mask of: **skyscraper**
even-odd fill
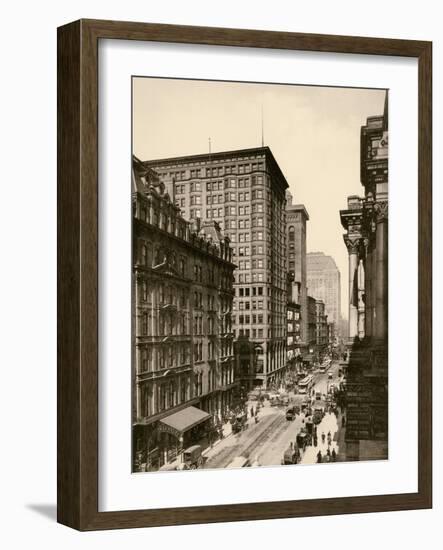
[[[235,273],[235,294],[232,317],[235,337],[249,338],[254,344],[257,356],[256,367],[256,382],[265,385],[282,380],[286,361],[286,233],[285,193],[288,184],[269,147],[256,148],[147,161],[143,164],[155,170],[166,185],[170,195],[187,220],[209,219],[217,221],[229,238],[234,251]]]
[[[334,322],[336,327],[339,327],[341,315],[341,288],[340,273],[334,259],[330,256],[325,255],[323,252],[312,252],[307,254],[307,283],[309,295],[323,301],[325,305],[325,313],[328,317],[328,322]]]

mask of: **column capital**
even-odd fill
[[[361,238],[359,237],[350,238],[348,235],[344,235],[343,238],[349,254],[357,254],[359,250],[361,243]]]
[[[375,203],[374,207],[376,214],[376,219],[377,223],[379,223],[387,220],[388,218],[388,202],[389,201],[386,200]]]

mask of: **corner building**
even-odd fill
[[[283,380],[286,363],[286,235],[285,192],[288,186],[287,182],[269,147],[256,148],[147,161],[143,165],[155,170],[166,184],[170,193],[186,220],[203,219],[216,221],[228,236],[234,251],[235,273],[233,313],[233,327],[235,336],[248,339],[253,343],[256,354],[255,377],[254,383],[266,386]]]
[[[133,279],[132,283],[133,303],[132,326],[133,448],[134,470],[154,470],[175,459],[182,449],[207,437],[231,406],[235,387],[234,372],[233,337],[231,326],[233,291],[232,283],[234,267],[229,240],[222,235],[218,225],[214,222],[195,228],[183,218],[155,172],[134,158],[133,163]]]

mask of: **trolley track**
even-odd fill
[[[251,457],[266,441],[266,445],[272,443],[273,440],[277,439],[286,428],[285,416],[278,414],[275,416],[264,416],[257,426],[253,426],[253,431],[247,439],[242,440],[241,436],[246,434],[243,431],[236,443],[221,450],[219,454],[209,459],[203,467],[207,469],[227,467],[232,460],[238,456]],[[260,431],[254,430],[260,426]],[[268,424],[263,428],[263,423]],[[254,431],[256,435],[254,438]]]

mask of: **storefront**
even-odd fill
[[[158,434],[161,465],[174,461],[184,449],[199,442],[206,437],[212,428],[211,418],[213,417],[207,412],[192,406],[190,406],[175,413],[165,417],[160,420],[158,426]]]

